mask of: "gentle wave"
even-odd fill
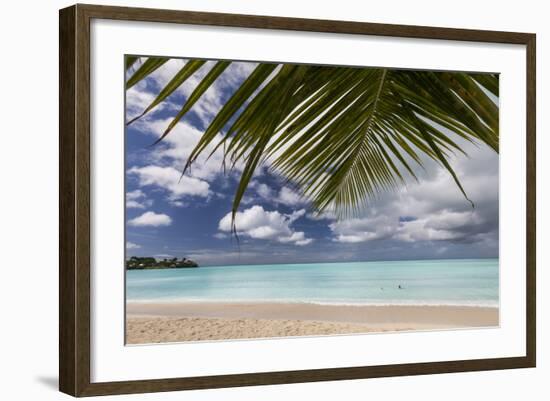
[[[303,304],[334,306],[427,306],[458,307],[492,307],[499,308],[499,302],[471,301],[456,302],[440,301],[416,301],[412,300],[408,301],[399,300],[393,301],[364,301],[360,302],[348,301],[337,301],[293,300],[267,299],[256,300],[246,299],[237,300],[233,299],[208,299],[186,298],[173,298],[169,299],[128,299],[127,302],[141,304],[174,304],[183,303],[226,304]]]

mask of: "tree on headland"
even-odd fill
[[[152,269],[173,268],[187,268],[198,267],[198,264],[192,260],[185,258],[179,260],[176,258],[168,259],[164,258],[163,260],[159,261],[152,257],[141,257],[131,256],[126,262],[126,268],[129,270]]]
[[[370,68],[260,63],[236,89],[213,118],[187,160],[182,174],[186,173],[201,154],[211,146],[224,152],[224,160],[232,169],[239,160],[244,165],[232,204],[233,220],[256,168],[268,158],[271,169],[286,179],[303,196],[309,200],[318,214],[330,210],[339,218],[356,215],[379,193],[402,185],[408,176],[416,179],[414,164],[422,165],[422,158],[428,157],[440,163],[450,174],[465,198],[469,200],[450,162],[451,155],[462,150],[455,138],[487,145],[497,153],[499,149],[498,107],[494,100],[499,96],[499,74],[402,70],[387,68]],[[207,72],[184,102],[157,142],[165,138],[207,90],[230,65],[230,61],[217,61]],[[206,60],[189,60],[162,89],[142,114],[127,123],[130,124],[152,110],[205,65]],[[126,66],[128,73],[126,88],[132,87],[167,62],[169,58],[150,57],[145,59],[126,57]]]

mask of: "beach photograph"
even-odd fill
[[[366,66],[345,66],[127,55],[125,59],[125,271],[126,345],[198,341],[243,340],[440,330],[483,329],[499,326],[499,74],[484,72],[409,70]]]

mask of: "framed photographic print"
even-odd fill
[[[131,393],[535,367],[535,43],[534,34],[82,5],[60,10],[60,391],[76,396]]]

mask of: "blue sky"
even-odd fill
[[[281,177],[269,169],[269,159],[256,173],[241,205],[236,221],[239,232],[239,243],[230,234],[230,210],[241,167],[238,163],[234,171],[223,173],[221,152],[217,152],[208,160],[201,156],[193,166],[191,172],[180,179],[182,168],[189,154],[212,118],[232,92],[254,67],[254,63],[233,63],[164,140],[154,146],[150,146],[161,134],[199,80],[212,65],[208,63],[163,103],[126,129],[126,240],[127,256],[186,257],[196,260],[200,265],[222,265],[413,259],[498,257],[498,155],[486,147],[462,143],[469,156],[454,156],[452,163],[468,194],[476,205],[475,209],[466,201],[446,171],[432,161],[426,161],[424,169],[418,168],[419,183],[410,180],[405,187],[381,195],[357,218],[340,221],[329,213],[316,217],[307,200],[303,198]],[[126,119],[139,114],[154,98],[161,88],[186,61],[174,58],[145,80],[127,91]]]

